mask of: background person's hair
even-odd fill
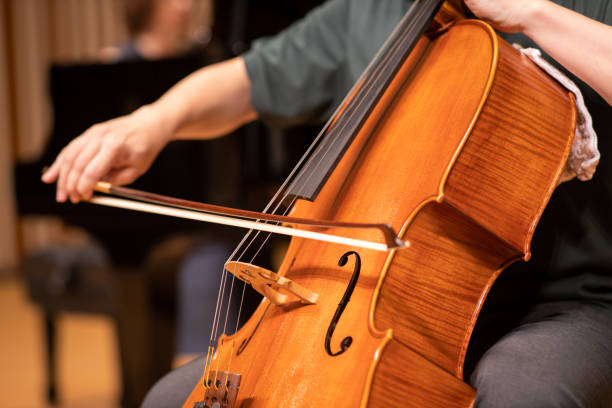
[[[131,37],[136,36],[146,29],[150,21],[155,5],[155,0],[126,0],[126,25],[128,32]]]

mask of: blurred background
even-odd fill
[[[151,385],[162,375],[206,348],[210,317],[202,300],[217,289],[223,261],[242,236],[239,231],[85,205],[55,204],[53,187],[40,183],[41,168],[50,165],[63,146],[94,123],[124,114],[154,100],[182,77],[203,66],[240,54],[258,37],[278,32],[323,1],[209,0],[0,0],[0,331],[0,407],[137,407]],[[318,131],[316,127],[303,127],[284,132],[253,123],[220,140],[203,142],[174,142],[165,149],[148,174],[136,182],[136,187],[162,194],[260,211]],[[258,264],[274,269],[285,243],[280,240],[259,255]],[[246,307],[251,311],[260,299],[250,293]],[[205,270],[211,270],[212,281],[200,278]]]

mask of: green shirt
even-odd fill
[[[322,122],[329,117],[412,3],[407,0],[330,0],[307,15],[304,19],[272,38],[258,40],[244,57],[248,73],[252,83],[252,102],[260,117],[271,126],[285,126],[306,122]],[[600,303],[612,311],[612,215],[612,162],[612,108],[588,86],[573,78],[582,89],[599,137],[599,146],[602,157],[594,179],[587,182],[571,181],[558,187],[545,213],[534,238],[532,260],[528,263],[517,263],[511,268],[526,269],[524,276],[535,277],[539,300],[564,300],[581,299]],[[555,2],[604,23],[612,24],[612,0],[556,0]],[[508,41],[530,46],[535,46],[525,35],[503,35]]]
[[[250,51],[243,55],[252,85],[252,102],[261,119],[269,125],[277,127],[307,122],[323,122],[330,116],[410,6],[413,1],[341,0],[328,1],[276,36],[255,41]]]

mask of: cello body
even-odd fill
[[[248,322],[234,334],[222,336],[208,369],[183,406],[212,406],[211,389],[223,388],[223,381],[210,381],[210,371],[239,374],[240,384],[232,401],[218,401],[220,407],[470,407],[476,391],[463,381],[463,366],[468,344],[481,307],[497,276],[512,262],[529,259],[531,236],[565,165],[575,130],[575,109],[571,95],[495,34],[492,28],[478,20],[462,20],[435,37],[423,36],[392,80],[314,201],[298,200],[290,215],[341,221],[364,221],[391,224],[411,246],[389,252],[384,252],[293,238],[278,274],[320,295],[316,304],[306,305],[298,302],[277,306],[264,299]],[[352,285],[351,298],[337,317],[338,304]],[[377,239],[374,231],[352,232],[357,239]]]

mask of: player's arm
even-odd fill
[[[610,104],[612,104],[612,27],[589,18],[547,0],[465,0],[466,5],[479,17],[489,22],[497,29],[507,32],[523,32],[538,44],[542,49],[566,68],[592,87],[596,91]]]
[[[57,201],[69,199],[74,202],[90,197],[96,182],[103,180],[116,184],[128,184],[146,171],[163,147],[175,137],[204,139],[218,137],[257,117],[250,100],[250,81],[242,58],[238,57],[224,62],[206,67],[192,74],[181,81],[154,103],[143,107],[131,114],[93,126],[65,147],[42,178],[47,183],[57,181]]]

